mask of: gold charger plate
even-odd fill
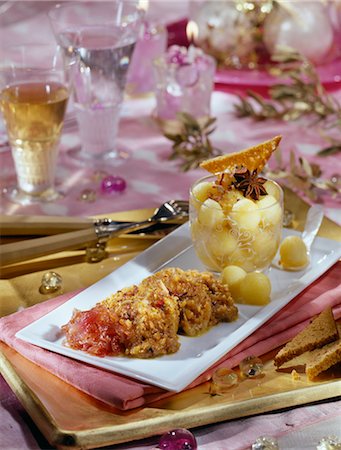
[[[171,429],[182,427],[187,429],[219,422],[258,414],[327,399],[332,399],[341,395],[341,371],[330,372],[317,382],[308,382],[304,373],[299,380],[295,380],[289,372],[276,372],[272,362],[273,353],[263,357],[264,373],[261,378],[245,379],[224,394],[214,395],[210,394],[210,382],[206,383],[145,407],[123,412],[102,403],[83,393],[36,365],[32,363],[4,344],[0,344],[0,368],[3,375],[16,395],[51,445],[60,449],[73,448],[92,448],[123,443],[161,434]]]
[[[199,426],[276,410],[322,400],[331,399],[341,395],[341,373],[329,373],[326,378],[313,383],[307,380],[303,373],[298,380],[294,380],[290,373],[275,371],[271,354],[264,356],[265,370],[262,378],[243,381],[224,395],[209,395],[209,382],[175,395],[165,400],[140,408],[124,412],[112,408],[79,391],[43,369],[32,363],[4,344],[0,343],[0,370],[12,389],[49,442],[57,448],[92,448],[131,441],[159,434],[176,427],[193,428]],[[117,255],[95,264],[81,263],[66,265],[55,268],[63,277],[63,293],[86,287],[100,279],[150,245],[154,240],[139,238],[120,239],[110,241],[111,252],[117,247]],[[42,274],[46,271],[46,257],[29,263],[36,272],[0,280],[0,287],[5,302],[1,303],[0,316],[15,311],[20,306],[26,306],[46,300],[50,296],[44,296],[38,292]],[[295,215],[295,229],[302,229],[305,219],[308,205],[291,192],[286,190],[285,195],[286,205]],[[340,226],[325,218],[318,235],[341,241]],[[109,217],[119,220],[141,220],[149,216],[151,209],[112,214]],[[70,257],[67,252],[49,257],[56,258]]]

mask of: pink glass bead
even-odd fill
[[[260,376],[263,372],[263,364],[261,359],[257,357],[253,356],[248,356],[241,361],[239,365],[240,370],[243,376],[247,377],[248,378],[254,378]]]
[[[104,178],[103,179],[101,185],[101,190],[103,193],[122,192],[126,189],[126,182],[123,178],[116,176],[109,175]]]
[[[166,433],[160,438],[159,445],[159,449],[172,450],[197,450],[197,443],[195,438],[193,434],[188,430],[181,428],[179,429],[175,429],[170,431]]]

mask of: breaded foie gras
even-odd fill
[[[178,299],[180,314],[180,329],[187,335],[192,336],[196,336],[204,332],[212,326],[220,322],[228,322],[236,320],[238,316],[238,310],[234,303],[227,286],[223,284],[218,280],[209,272],[201,272],[194,270],[189,270],[185,271],[179,268],[167,268],[160,271],[145,279],[142,283],[147,285],[156,279],[160,279],[172,295],[176,296]]]
[[[179,323],[179,311],[177,298],[171,295],[163,283],[160,281],[150,286],[135,285],[122,289],[96,305],[89,311],[75,311],[71,320],[62,328],[66,335],[67,344],[71,347],[99,356],[122,355],[140,358],[150,358],[176,352],[180,346],[177,334]]]

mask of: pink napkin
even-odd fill
[[[153,401],[164,398],[174,394],[160,388],[73,360],[35,346],[14,337],[17,331],[49,312],[71,298],[76,293],[71,293],[39,304],[6,317],[0,318],[0,339],[25,357],[82,391],[106,403],[119,409],[126,410],[145,405]],[[339,319],[341,315],[341,262],[338,262],[329,270],[274,316],[265,324],[223,357],[220,361],[194,381],[189,387],[197,385],[209,379],[215,369],[220,366],[229,367],[235,367],[245,356],[252,355],[260,356],[282,345],[303,329],[312,317],[322,311],[328,306],[332,306],[335,319]]]

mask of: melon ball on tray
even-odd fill
[[[260,272],[251,272],[246,275],[241,284],[240,289],[240,301],[247,304],[252,305],[262,306],[267,304],[270,302],[271,288],[271,283],[268,277],[264,273]]]
[[[270,302],[271,290],[271,282],[267,275],[261,272],[250,272],[248,273],[238,266],[231,265],[225,267],[221,273],[221,281],[227,285],[235,302],[245,304],[260,306],[266,305]]]
[[[221,281],[228,286],[233,299],[237,302],[240,297],[240,287],[247,273],[245,270],[238,266],[230,265],[225,267],[221,273]]]
[[[305,244],[301,237],[292,235],[285,238],[280,245],[280,264],[286,269],[293,269],[304,268],[308,264],[309,260],[307,249]]]

